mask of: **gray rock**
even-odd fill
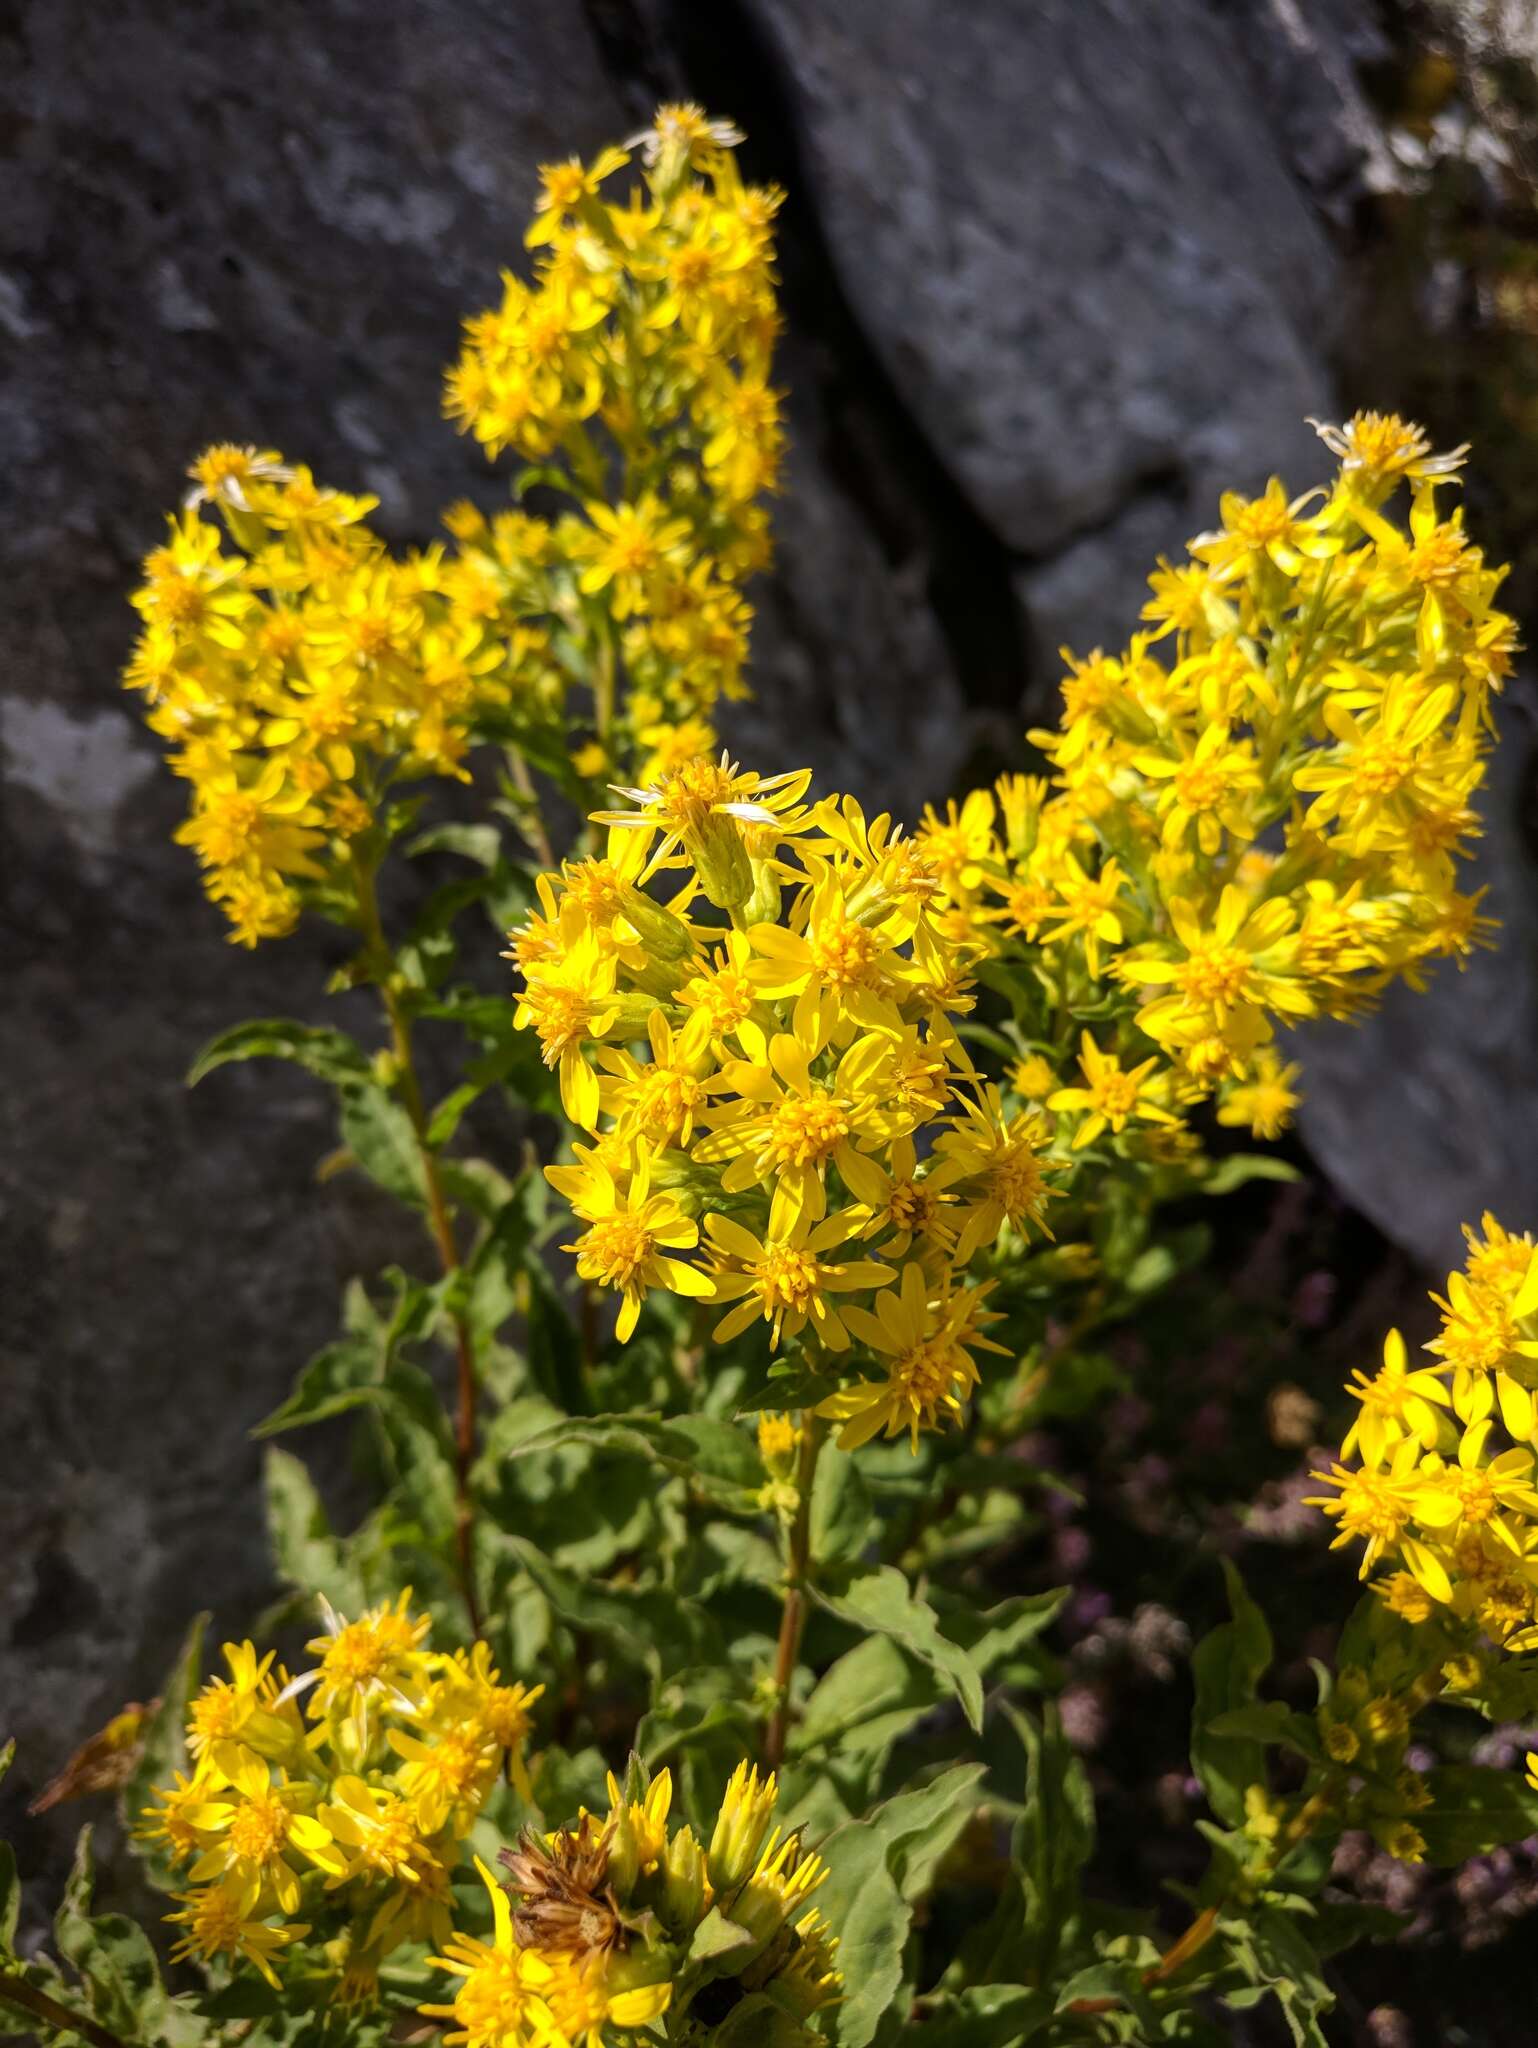
[[[1036,0],[982,0],[946,12],[942,34],[927,0],[747,0],[781,52],[805,135],[810,174],[841,276],[865,329],[922,430],[989,526],[1019,556],[1054,555],[1153,487],[1171,499],[1170,539],[1194,516],[1208,522],[1220,485],[1255,486],[1272,470],[1311,464],[1305,415],[1330,403],[1326,356],[1337,261],[1247,85],[1237,43],[1205,0]]]

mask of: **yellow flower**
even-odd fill
[[[443,1956],[432,1958],[432,1965],[461,1979],[450,2004],[425,2004],[420,2009],[426,2017],[453,2022],[443,2038],[448,2048],[531,2048],[550,2039],[550,2013],[540,1994],[554,1976],[549,1962],[535,1951],[519,1948],[514,1938],[508,1896],[478,1857],[475,1864],[490,1897],[494,1922],[493,1940],[489,1944],[457,1932],[449,1939]]]
[[[422,1691],[425,1669],[420,1649],[431,1627],[428,1615],[410,1616],[411,1589],[405,1589],[394,1603],[384,1602],[352,1623],[337,1613],[323,1595],[318,1598],[326,1631],[305,1646],[322,1657],[317,1669],[293,1679],[285,1689],[285,1698],[312,1691],[308,1709],[313,1719],[335,1715],[352,1723],[360,1749],[366,1739],[366,1717],[370,1706],[379,1703],[411,1710]]]
[[[174,1961],[194,1956],[209,1962],[224,1957],[249,1961],[274,1989],[282,1989],[274,1963],[286,1946],[301,1939],[310,1930],[303,1922],[273,1928],[252,1910],[255,1902],[248,1888],[232,1881],[208,1886],[196,1892],[173,1894],[183,1909],[166,1916],[168,1921],[187,1929],[170,1951]]]
[[[1364,1464],[1377,1467],[1394,1444],[1406,1437],[1414,1438],[1426,1451],[1435,1448],[1439,1437],[1438,1411],[1450,1406],[1450,1396],[1436,1372],[1428,1369],[1408,1370],[1405,1342],[1398,1330],[1390,1331],[1384,1341],[1382,1368],[1371,1378],[1356,1370],[1346,1391],[1363,1405],[1341,1446],[1343,1459],[1359,1448]]]
[[[1293,1086],[1302,1070],[1296,1063],[1283,1064],[1270,1048],[1262,1046],[1256,1054],[1253,1075],[1246,1081],[1224,1087],[1216,1119],[1223,1126],[1247,1128],[1256,1139],[1275,1141],[1290,1125],[1293,1113],[1301,1099]]]
[[[998,1089],[987,1084],[975,1099],[963,1098],[961,1109],[934,1147],[939,1163],[928,1177],[935,1191],[954,1190],[961,1207],[962,1228],[954,1259],[958,1269],[967,1266],[978,1249],[994,1241],[1006,1221],[1024,1236],[1033,1226],[1049,1238],[1053,1234],[1044,1219],[1047,1205],[1056,1192],[1046,1181],[1048,1166],[1043,1149],[1049,1131],[1044,1119],[1032,1110],[1006,1116]]]
[[[1209,1024],[1221,1034],[1232,1015],[1247,1008],[1273,1009],[1291,1018],[1310,1014],[1314,1000],[1296,974],[1297,947],[1292,906],[1280,898],[1257,904],[1232,883],[1223,889],[1210,927],[1204,924],[1193,905],[1177,899],[1168,905],[1176,946],[1160,942],[1117,962],[1117,972],[1123,978],[1146,983],[1173,984],[1172,993],[1155,999],[1138,1012],[1138,1025],[1157,1041],[1188,1018]]]
[[[1083,938],[1086,962],[1091,977],[1100,975],[1099,943],[1121,944],[1125,932],[1117,909],[1126,875],[1116,859],[1106,858],[1094,878],[1088,875],[1073,854],[1065,853],[1054,877],[1058,898],[1047,915],[1057,922],[1042,933],[1046,943],[1059,943],[1079,935]]]
[[[1156,1099],[1168,1086],[1163,1074],[1151,1079],[1160,1065],[1157,1055],[1124,1072],[1115,1055],[1101,1051],[1088,1031],[1082,1033],[1080,1063],[1087,1086],[1057,1090],[1047,1100],[1048,1109],[1084,1113],[1072,1140],[1072,1149],[1079,1150],[1092,1143],[1106,1128],[1119,1135],[1132,1117],[1169,1125],[1179,1120]]]
[[[622,1301],[617,1327],[618,1340],[625,1343],[634,1331],[646,1293],[656,1287],[699,1299],[715,1299],[711,1278],[671,1253],[698,1245],[698,1228],[667,1194],[650,1192],[651,1155],[638,1146],[635,1168],[623,1193],[613,1175],[596,1159],[583,1166],[546,1168],[546,1177],[568,1198],[590,1227],[564,1249],[575,1254],[579,1276],[621,1293]]]
[[[738,1303],[714,1328],[716,1341],[728,1341],[760,1317],[771,1324],[771,1347],[777,1348],[783,1336],[795,1336],[808,1325],[828,1349],[842,1351],[850,1341],[833,1295],[875,1288],[896,1277],[891,1267],[873,1260],[827,1261],[821,1255],[851,1236],[851,1217],[836,1214],[814,1225],[803,1211],[784,1235],[759,1238],[735,1219],[715,1213],[705,1218],[705,1231],[718,1255],[713,1300]]]
[[[921,1429],[939,1429],[942,1418],[959,1424],[979,1373],[960,1337],[956,1304],[943,1292],[936,1294],[917,1260],[903,1267],[899,1290],[885,1290],[875,1298],[875,1314],[852,1304],[842,1312],[850,1334],[869,1346],[886,1365],[886,1380],[856,1383],[825,1399],[815,1412],[842,1423],[839,1448],[852,1451],[882,1431],[890,1438],[907,1428],[915,1454]],[[992,1350],[1003,1350],[969,1329],[968,1341]]]

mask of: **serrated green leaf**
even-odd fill
[[[221,1065],[259,1057],[282,1058],[333,1084],[367,1079],[371,1070],[367,1055],[350,1037],[332,1027],[308,1025],[288,1018],[250,1020],[222,1032],[207,1044],[197,1056],[188,1074],[188,1086],[194,1086]]]
[[[1252,1785],[1265,1783],[1264,1743],[1253,1735],[1221,1734],[1212,1725],[1218,1717],[1257,1703],[1259,1681],[1271,1664],[1271,1633],[1260,1610],[1247,1593],[1237,1569],[1226,1557],[1223,1562],[1232,1619],[1210,1632],[1196,1647],[1192,1660],[1195,1691],[1190,1759],[1214,1812],[1232,1827],[1241,1825],[1245,1817],[1245,1791]]]
[[[828,1573],[810,1587],[815,1601],[854,1627],[884,1633],[941,1675],[952,1688],[974,1731],[982,1726],[983,1689],[981,1677],[967,1652],[943,1634],[933,1609],[913,1593],[902,1573],[890,1566],[847,1566]]]

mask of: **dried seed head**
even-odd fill
[[[606,1882],[609,1864],[608,1830],[585,1814],[576,1830],[560,1830],[547,1840],[531,1827],[523,1829],[517,1849],[501,1851],[499,1860],[507,1874],[507,1889],[516,1896],[511,1926],[520,1947],[566,1952],[578,1957],[608,1952],[623,1945],[624,1933],[614,1894]]]

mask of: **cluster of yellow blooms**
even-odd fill
[[[502,1852],[508,1892],[476,1861],[492,1897],[494,1932],[490,1944],[453,1930],[451,1885],[463,1844],[503,1770],[532,1802],[524,1758],[531,1708],[543,1689],[501,1684],[484,1641],[447,1655],[427,1647],[428,1619],[409,1614],[410,1593],[349,1623],[327,1609],[318,1668],[291,1682],[248,1642],[224,1647],[229,1676],[209,1681],[191,1704],[186,1732],[193,1770],[159,1789],[141,1829],[191,1880],[170,1920],[184,1929],[175,1954],[250,1963],[276,1988],[283,1954],[301,1944],[306,1974],[331,1979],[334,2003],[360,2009],[378,2003],[380,1964],[406,1942],[443,1951],[439,1967],[462,1979],[450,2004],[423,2009],[455,2023],[446,2040],[473,2048],[603,2048],[606,2027],[641,2027],[668,2010],[695,1929],[713,1908],[733,1922],[729,1973],[800,2021],[837,1998],[836,1940],[809,1901],[828,1873],[795,1833],[770,1828],[778,1787],[744,1762],[730,1781],[707,1849],[687,1825],[669,1831],[670,1773],[649,1781],[634,1760],[624,1788],[610,1775],[608,1816],[581,1813],[571,1829],[525,1830],[516,1850]],[[309,1692],[308,1727],[297,1700]]]
[[[1413,1623],[1462,1619],[1505,1648],[1522,1653],[1538,1646],[1538,1404],[1538,1256],[1530,1235],[1515,1236],[1486,1214],[1479,1233],[1468,1228],[1469,1254],[1463,1271],[1450,1275],[1446,1297],[1434,1297],[1441,1312],[1441,1334],[1427,1347],[1432,1362],[1412,1367],[1400,1333],[1391,1331],[1376,1375],[1357,1374],[1350,1391],[1362,1406],[1341,1450],[1344,1462],[1317,1476],[1335,1490],[1315,1502],[1339,1522],[1336,1546],[1363,1541],[1362,1578],[1386,1562],[1393,1568],[1374,1582],[1387,1606]]]
[[[1273,1040],[1276,1020],[1358,1015],[1388,981],[1440,956],[1464,957],[1486,921],[1456,885],[1455,860],[1478,825],[1470,800],[1484,773],[1489,693],[1510,663],[1514,626],[1492,603],[1499,579],[1433,502],[1459,456],[1437,457],[1407,424],[1364,415],[1327,434],[1341,469],[1316,510],[1273,485],[1259,501],[1223,500],[1224,530],[1194,543],[1192,564],[1153,576],[1152,633],[1121,659],[1072,663],[1061,732],[1035,735],[1055,763],[1055,784],[1014,774],[926,818],[911,838],[846,797],[806,806],[806,772],[764,777],[703,755],[674,764],[593,823],[609,828],[605,851],[540,879],[540,909],[511,940],[524,981],[517,1022],[537,1032],[571,1120],[594,1141],[549,1175],[588,1227],[572,1245],[581,1278],[620,1291],[622,1340],[652,1287],[727,1306],[714,1334],[728,1340],[757,1319],[825,1354],[874,1352],[882,1377],[845,1386],[821,1404],[848,1446],[959,1417],[989,1316],[967,1270],[1004,1233],[1047,1232],[1047,1207],[1094,1145],[1145,1163],[1196,1155],[1182,1112],[1217,1091],[1220,1120],[1275,1137],[1298,1098]],[[1011,995],[1016,1059],[1003,1091],[980,1075],[968,1047],[991,1039],[971,1021],[979,981]],[[1383,508],[1405,478],[1412,488],[1407,532]],[[1173,634],[1172,667],[1150,651]]]
[[[777,323],[771,264],[775,194],[743,186],[729,152],[736,132],[688,107],[670,107],[637,143],[645,186],[612,205],[599,190],[631,157],[611,149],[592,166],[548,166],[531,242],[541,253],[533,286],[508,278],[502,307],[471,320],[464,355],[449,379],[448,408],[494,453],[509,447],[540,462],[524,479],[561,490],[577,508],[557,518],[456,506],[445,517],[455,542],[394,557],[364,523],[378,501],[325,488],[271,450],[215,445],[193,465],[194,488],[133,600],[145,624],[125,675],[192,788],[191,815],[178,836],[195,850],[236,940],[249,946],[291,930],[309,884],[353,892],[352,853],[399,779],[466,775],[465,754],[477,742],[529,743],[588,778],[637,753],[648,773],[714,742],[708,715],[720,695],[741,696],[751,614],[739,586],[769,558],[763,494],[774,486],[783,443],[778,395],[766,382]],[[571,687],[581,689],[585,742],[568,730]]]
[[[1219,1091],[1221,1119],[1275,1136],[1297,1098],[1273,1044],[1275,1025],[1317,1015],[1356,1017],[1396,975],[1418,984],[1425,962],[1464,957],[1486,932],[1477,897],[1459,893],[1455,863],[1479,828],[1471,800],[1483,777],[1491,692],[1510,670],[1516,627],[1493,601],[1502,576],[1436,504],[1464,452],[1436,456],[1412,424],[1370,413],[1320,433],[1340,461],[1332,487],[1292,501],[1275,478],[1259,499],[1223,496],[1221,530],[1194,540],[1185,565],[1160,564],[1143,614],[1147,627],[1120,656],[1069,657],[1060,730],[1032,734],[1056,769],[1053,784],[1018,778],[971,796],[919,836],[943,883],[942,904],[958,932],[1000,931],[999,958],[1047,970],[1058,1005],[1082,1011],[1125,989],[1135,1074],[1086,1043],[1077,1105],[1101,1128]],[[1408,483],[1408,521],[1391,518],[1387,501]]]
[[[326,1633],[309,1645],[320,1664],[292,1682],[248,1642],[223,1649],[229,1676],[210,1680],[191,1703],[186,1729],[192,1772],[160,1788],[141,1829],[191,1881],[171,1919],[184,1928],[176,1954],[249,1962],[274,1985],[282,1952],[308,1936],[323,1949],[317,1968],[334,1976],[337,2003],[363,2006],[377,2000],[379,1964],[404,1942],[442,1944],[450,1938],[451,1879],[465,1838],[504,1770],[527,1795],[524,1755],[532,1706],[543,1689],[503,1684],[483,1642],[448,1655],[430,1650],[427,1618],[409,1614],[409,1592],[349,1623],[325,1607]],[[308,1726],[297,1702],[308,1692]]]
[[[699,758],[628,794],[637,808],[598,816],[610,828],[606,853],[541,879],[541,910],[512,939],[524,980],[517,1021],[537,1031],[546,1061],[559,1068],[566,1113],[596,1140],[547,1173],[587,1227],[573,1245],[581,1277],[621,1292],[620,1337],[629,1336],[647,1290],[660,1287],[721,1306],[714,1334],[726,1341],[761,1319],[775,1344],[793,1336],[835,1355],[857,1344],[880,1358],[884,1376],[834,1393],[819,1411],[842,1421],[847,1446],[956,1415],[977,1374],[971,1352],[986,1340],[985,1288],[959,1284],[972,1255],[1005,1228],[1041,1228],[1048,1198],[1043,1117],[1005,1103],[978,1075],[953,1020],[971,1007],[968,947],[934,918],[935,874],[917,845],[846,799],[805,807],[806,773],[766,778]],[[697,900],[729,914],[728,926],[690,919]],[[680,884],[666,904],[642,886],[659,875]],[[705,1244],[708,1268],[678,1256]],[[644,1031],[649,1058],[630,1049]]]
[[[575,567],[577,595],[601,599],[605,610],[591,655],[599,679],[620,655],[633,692],[627,710],[630,743],[668,758],[713,744],[706,720],[718,696],[740,696],[750,613],[738,586],[769,560],[766,494],[776,488],[784,444],[779,395],[768,382],[778,319],[772,264],[772,226],[780,195],[743,184],[730,152],[741,135],[689,105],[660,108],[653,128],[586,166],[576,161],[544,168],[537,218],[526,239],[540,257],[532,284],[507,276],[502,304],[468,322],[465,348],[448,381],[447,409],[494,455],[510,448],[576,501],[580,510],[554,527],[551,545]],[[643,182],[616,201],[610,183],[635,154],[640,154]],[[608,740],[607,715],[600,704],[600,736]]]
[[[398,775],[459,774],[472,729],[513,691],[512,658],[505,644],[488,643],[473,618],[456,606],[440,549],[395,561],[363,522],[376,501],[317,487],[308,470],[284,465],[274,452],[223,446],[210,448],[193,468],[197,489],[165,545],[150,555],[135,603],[146,624],[124,678],[148,699],[148,723],[172,746],[171,764],[192,786],[191,814],[176,836],[194,850],[238,941],[250,945],[288,932],[300,914],[299,886],[346,867],[349,846],[372,827],[382,790]],[[207,503],[222,515],[223,529],[199,511]]]
[[[424,2006],[425,2014],[452,2022],[443,2039],[455,2048],[603,2048],[609,2028],[642,2028],[675,2007],[692,1939],[708,1913],[716,1913],[728,1938],[717,1946],[711,1972],[735,1980],[737,1997],[758,1993],[798,2025],[838,2000],[837,1940],[810,1899],[828,1874],[819,1856],[802,1849],[799,1833],[770,1826],[778,1783],[742,1763],[727,1788],[707,1849],[687,1825],[670,1832],[671,1777],[665,1769],[648,1784],[634,1761],[626,1788],[609,1777],[610,1813],[602,1823],[584,1811],[572,1828],[546,1832],[526,1829],[516,1850],[502,1852],[506,1891],[481,1864],[495,1920],[491,1942],[456,1934],[440,1964],[461,1979],[451,2004]]]

